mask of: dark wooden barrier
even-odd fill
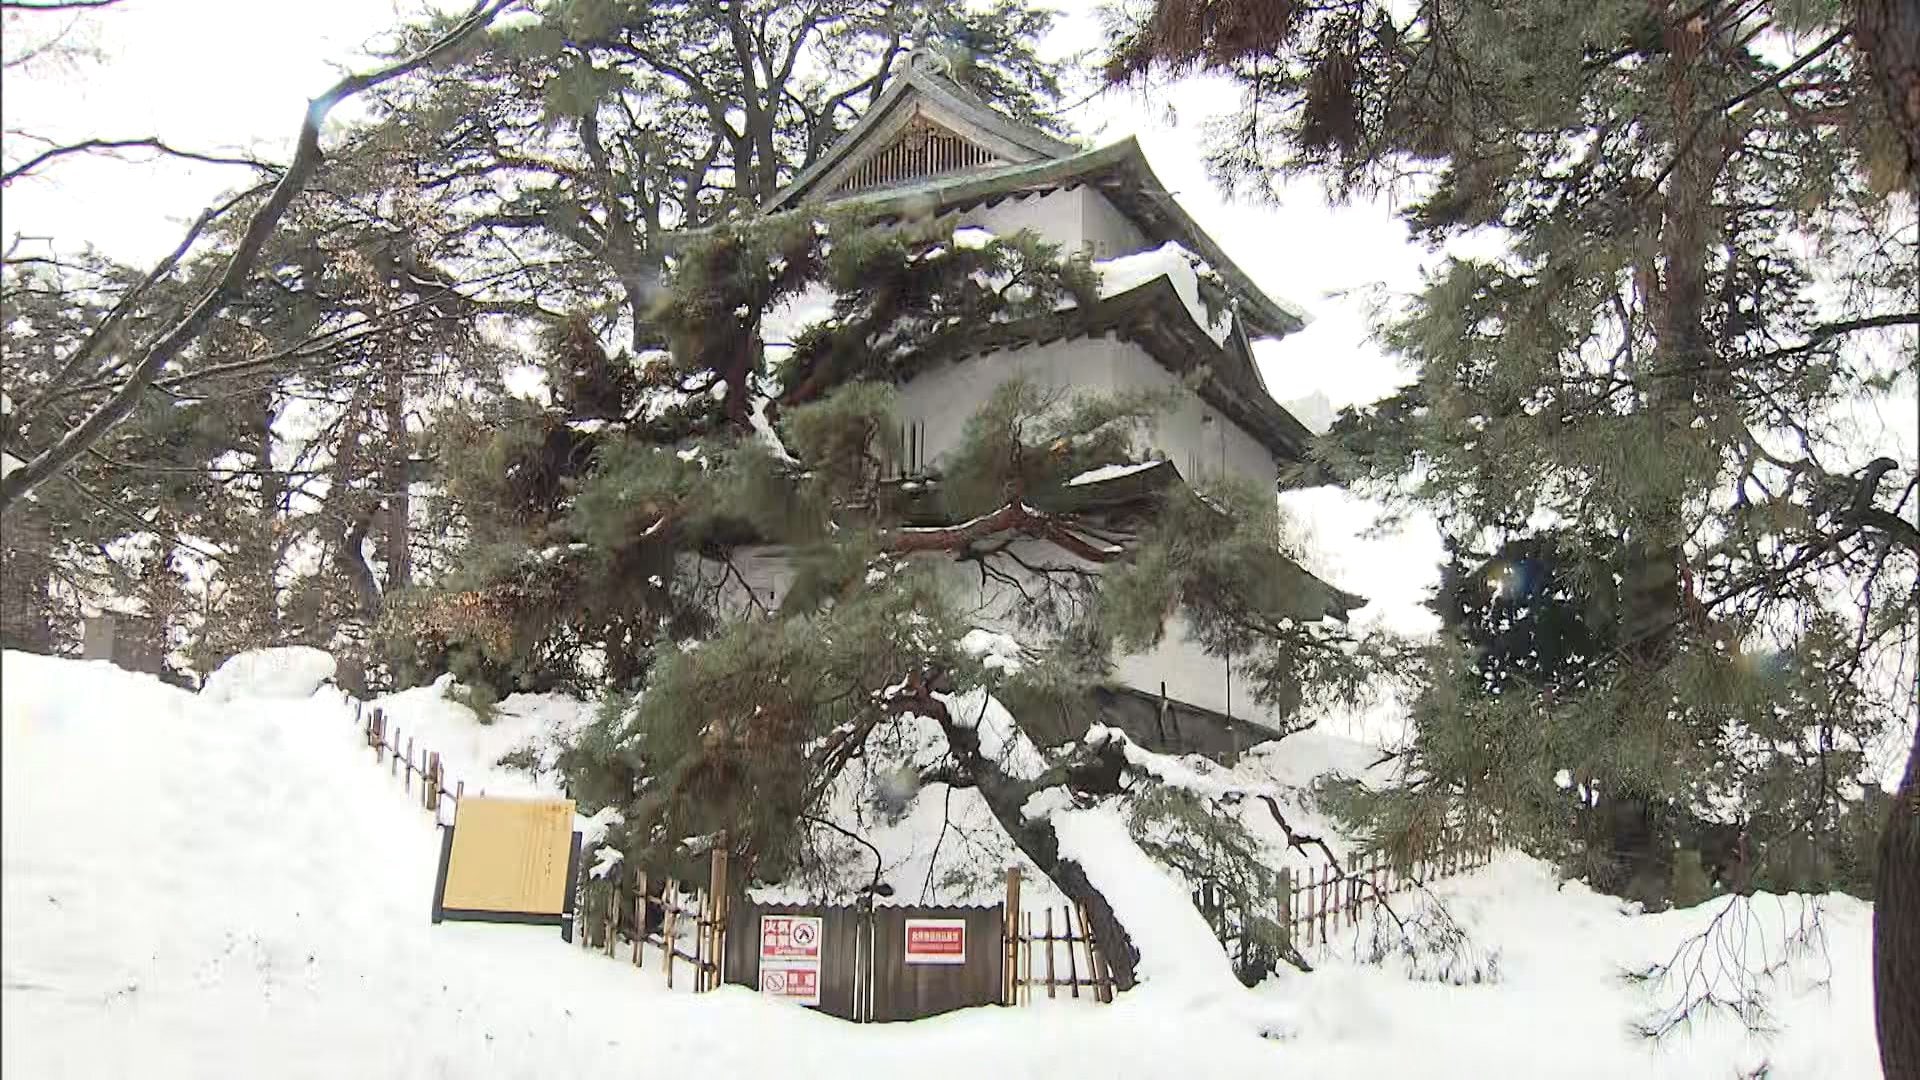
[[[972,1006],[1002,1003],[1004,995],[1005,926],[1002,905],[965,907],[876,907],[872,912],[871,993],[868,1019],[878,1022],[913,1020]],[[965,921],[966,955],[964,964],[907,964],[904,957],[906,925],[908,919],[948,919]]]
[[[888,1022],[918,1019],[977,1005],[1002,1004],[1005,999],[1006,931],[1003,906],[948,907],[916,906],[866,908],[850,905],[822,906],[767,905],[741,901],[728,912],[725,945],[724,982],[758,990],[759,980],[760,917],[771,914],[821,917],[822,933],[819,1011],[855,1022]],[[966,929],[965,964],[907,964],[905,960],[906,924],[909,919],[963,919]]]
[[[819,1011],[848,1020],[865,1019],[860,992],[863,983],[862,958],[868,926],[862,910],[850,905],[805,907],[788,905],[765,905],[742,901],[729,908],[724,939],[724,982],[758,990],[760,985],[759,954],[761,915],[816,916],[822,918],[822,934]]]

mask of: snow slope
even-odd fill
[[[700,996],[663,990],[657,974],[562,946],[553,930],[427,921],[438,839],[430,820],[359,744],[350,702],[329,686],[306,698],[262,697],[240,679],[218,703],[109,666],[9,653],[0,658],[0,823],[4,828],[3,950],[0,954],[0,1072],[24,1077],[206,1076],[540,1077],[678,1074],[816,1076],[1250,1076],[1728,1076],[1770,1060],[1775,1078],[1875,1076],[1868,994],[1868,906],[1837,897],[1826,902],[1827,958],[1798,972],[1832,975],[1824,988],[1782,984],[1774,1041],[1760,1044],[1726,1023],[1710,1022],[1654,1051],[1626,1032],[1653,1000],[1616,977],[1620,969],[1664,957],[1711,913],[1709,909],[1637,917],[1517,856],[1447,886],[1462,916],[1501,957],[1502,983],[1451,987],[1324,955],[1318,974],[1277,979],[1251,993],[1228,984],[1187,924],[1169,920],[1140,935],[1153,982],[1108,1008],[980,1009],[911,1025],[856,1027],[730,989]],[[1126,893],[1115,905],[1132,917],[1158,921],[1180,898],[1130,847],[1106,808],[1066,813],[1065,842],[1103,852],[1095,877]]]
[[[457,685],[451,675],[444,675],[434,683],[374,699],[365,707],[385,710],[390,730],[397,730],[403,743],[410,738],[442,755],[442,765],[450,787],[458,780],[474,793],[507,796],[562,796],[560,781],[550,773],[561,739],[566,738],[591,719],[595,705],[559,694],[513,694],[494,704],[492,723],[482,725],[472,709],[449,696]],[[502,756],[531,750],[542,767],[539,775],[499,765]]]

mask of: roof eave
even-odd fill
[[[1122,172],[1171,224],[1185,246],[1207,261],[1242,301],[1240,316],[1253,337],[1276,338],[1302,330],[1311,319],[1304,310],[1269,296],[1235,263],[1168,192],[1151,169],[1136,138],[1130,137],[1100,148],[1050,160],[1008,166],[968,176],[932,179],[916,186],[853,195],[833,202],[833,206],[874,214],[926,212],[951,204],[1081,183],[1097,184],[1102,173]]]
[[[1164,275],[1088,306],[992,327],[978,336],[971,347],[952,357],[956,360],[998,350],[1114,333],[1138,345],[1176,375],[1203,365],[1210,374],[1198,390],[1205,399],[1253,437],[1276,458],[1276,466],[1287,467],[1307,462],[1312,433],[1258,385],[1240,385],[1231,368],[1232,354],[1195,325],[1177,290]]]

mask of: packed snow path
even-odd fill
[[[1827,988],[1783,989],[1771,1045],[1714,1022],[1654,1052],[1625,1031],[1645,999],[1616,977],[1621,967],[1663,957],[1706,917],[1705,910],[1634,919],[1574,884],[1560,891],[1540,865],[1514,857],[1450,886],[1464,914],[1502,958],[1503,983],[1469,988],[1410,982],[1389,971],[1332,961],[1313,977],[1286,977],[1250,993],[1181,981],[1125,996],[1117,1005],[982,1009],[909,1025],[854,1027],[733,988],[699,996],[665,991],[655,974],[562,946],[552,929],[427,922],[438,841],[430,820],[357,742],[349,702],[328,687],[309,697],[257,697],[258,687],[227,685],[217,703],[108,666],[5,653],[1,675],[4,850],[4,1047],[0,1068],[8,1077],[503,1077],[705,1075],[1000,1077],[1303,1076],[1731,1076],[1770,1060],[1775,1078],[1876,1076],[1868,1001],[1867,906],[1836,897],[1826,905],[1832,975]]]

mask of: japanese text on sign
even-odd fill
[[[821,917],[764,914],[761,918],[759,955],[760,991],[764,994],[808,1006],[818,1006],[820,1002],[820,974],[823,931]]]
[[[959,919],[907,919],[905,923],[905,964],[964,964],[966,957],[966,922]]]

